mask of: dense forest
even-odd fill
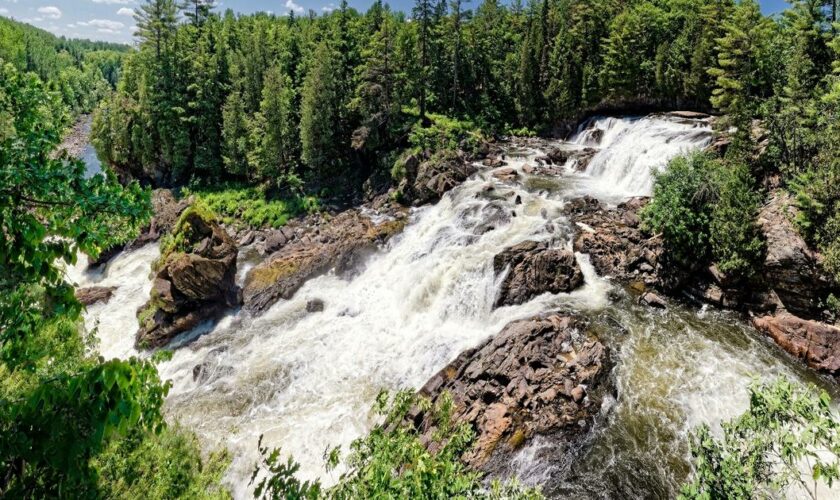
[[[653,200],[642,216],[647,229],[664,236],[679,263],[714,262],[735,280],[748,281],[764,249],[754,219],[769,187],[791,191],[801,214],[797,224],[805,238],[825,255],[824,268],[840,282],[840,47],[837,1],[798,0],[780,16],[765,17],[754,0],[546,0],[508,3],[418,0],[411,13],[396,12],[378,0],[363,14],[342,3],[335,11],[319,16],[219,13],[210,0],[144,0],[136,11],[138,48],[61,38],[0,17],[0,473],[0,497],[229,497],[220,480],[229,458],[224,451],[202,456],[195,436],[164,421],[161,408],[170,384],[161,381],[155,365],[168,351],[147,359],[105,360],[96,354],[95,335],[85,329],[81,307],[58,261],[74,263],[80,250],[91,256],[130,239],[150,218],[148,185],[210,189],[234,187],[264,201],[294,200],[298,210],[312,209],[311,199],[355,198],[399,184],[408,154],[434,156],[475,147],[477,138],[511,135],[564,135],[582,118],[601,111],[634,112],[683,108],[719,113],[718,132],[732,139],[726,150],[676,159],[657,180]],[[403,392],[390,399],[381,395],[377,407],[387,424],[354,443],[351,466],[333,489],[297,480],[295,463],[263,447],[255,495],[279,498],[349,498],[424,495],[435,497],[538,498],[540,493],[512,482],[485,488],[481,477],[458,461],[472,440],[470,429],[449,422],[447,408],[440,408],[439,453],[430,453],[404,419],[413,397]],[[835,445],[837,428],[825,399],[815,400],[782,386],[752,392],[750,412],[727,430],[723,446],[702,433],[697,475],[683,489],[688,498],[749,498],[774,476],[766,455],[776,439],[769,429],[804,421],[814,441],[789,445],[790,457],[801,459],[813,443]],[[94,110],[93,141],[103,162],[116,171],[86,179],[80,161],[51,156],[71,117]],[[813,479],[836,480],[840,467],[824,463]],[[840,298],[827,297],[828,314],[840,315]],[[763,467],[745,471],[743,450]]]
[[[57,92],[71,113],[75,114],[91,112],[96,105],[115,87],[119,79],[122,60],[130,50],[129,46],[104,42],[59,38],[43,30],[5,18],[0,17],[0,58],[6,63],[12,64],[18,71],[34,73],[48,85],[48,89]]]

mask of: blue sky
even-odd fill
[[[132,12],[142,0],[0,0],[0,15],[17,19],[37,26],[59,35],[71,37],[131,43],[134,30],[134,23]],[[339,0],[221,0],[220,10],[230,8],[238,12],[249,13],[259,11],[270,11],[276,14],[285,14],[292,10],[302,14],[310,9],[320,12],[332,9]],[[784,9],[787,4],[785,0],[759,0],[765,13],[774,13]],[[414,4],[413,0],[393,0],[389,2],[393,8],[407,10]],[[365,10],[373,0],[349,0],[350,5],[360,10]]]

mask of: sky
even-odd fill
[[[60,36],[127,43],[132,43],[134,30],[133,10],[144,0],[0,0],[0,16],[10,17],[37,26]],[[237,12],[250,13],[261,11],[268,11],[279,15],[294,11],[299,15],[311,9],[317,12],[326,12],[334,8],[339,0],[220,0],[219,10],[232,9]],[[771,15],[782,10],[787,6],[786,0],[759,0],[764,12]],[[390,0],[393,9],[409,11],[413,4],[413,0]],[[350,6],[364,12],[373,0],[349,0]]]

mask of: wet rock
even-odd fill
[[[502,167],[508,164],[504,160],[498,157],[490,157],[483,160],[482,164],[488,167],[495,168]]]
[[[110,300],[117,287],[113,287],[91,286],[93,287],[80,288],[75,291],[75,296],[78,301],[84,305],[89,306],[99,302],[106,303]]]
[[[498,276],[507,270],[494,306],[521,304],[540,294],[569,292],[581,286],[584,281],[582,272],[573,253],[567,250],[551,248],[547,242],[526,241],[505,250],[494,257],[494,271]]]
[[[435,402],[446,392],[453,398],[455,420],[469,424],[476,432],[475,444],[462,458],[472,467],[491,472],[505,467],[514,451],[536,435],[551,435],[554,440],[568,444],[576,443],[591,426],[600,407],[609,369],[608,348],[587,334],[587,321],[574,316],[559,313],[512,322],[496,335],[475,348],[466,351],[427,382],[419,393]],[[435,431],[434,422],[418,409],[413,419],[426,442]]]
[[[477,225],[474,231],[475,235],[482,235],[497,228],[505,225],[509,223],[511,219],[509,212],[502,205],[497,202],[491,202],[483,207],[481,210],[481,223]]]
[[[435,156],[422,162],[414,169],[406,168],[406,177],[400,184],[400,190],[405,198],[415,205],[420,205],[438,200],[445,193],[461,183],[476,171],[475,167],[465,158],[456,154],[449,153],[444,155]]]
[[[217,317],[226,309],[240,303],[240,292],[235,283],[237,257],[238,251],[234,241],[210,216],[194,209],[183,212],[175,230],[177,247],[166,249],[155,265],[155,275],[149,301],[137,311],[140,327],[135,340],[137,347],[152,348],[164,345],[177,335],[193,328],[203,321]]]
[[[277,301],[290,299],[305,281],[334,268],[340,274],[348,272],[379,244],[383,243],[402,230],[407,222],[405,217],[396,218],[376,224],[359,209],[351,209],[339,214],[320,227],[318,238],[303,237],[287,244],[262,263],[253,268],[246,276],[243,294],[245,308],[255,314],[261,314]]]
[[[198,385],[202,385],[208,382],[233,373],[233,367],[221,364],[222,354],[228,349],[225,347],[220,347],[210,351],[204,359],[198,364],[194,366],[192,371],[193,379]]]
[[[314,312],[322,312],[325,306],[324,301],[318,298],[307,301],[306,307],[306,311],[311,313]]]
[[[800,315],[809,315],[819,312],[821,296],[826,295],[831,285],[830,281],[820,270],[818,254],[809,248],[793,223],[796,213],[790,195],[780,190],[772,194],[769,202],[760,210],[758,223],[766,242],[766,252],[762,270],[762,280],[775,294],[779,301],[779,307]]]
[[[505,167],[492,172],[493,177],[504,182],[511,182],[516,180],[519,176],[518,172],[514,169],[510,167]]]
[[[652,292],[646,292],[639,298],[639,302],[654,308],[664,309],[667,308],[667,303],[664,298],[657,294]]]
[[[267,254],[273,253],[281,249],[290,240],[282,230],[272,230],[266,237],[264,244],[263,251]]]
[[[593,266],[600,275],[609,276],[624,282],[640,282],[644,284],[663,285],[665,250],[661,237],[650,237],[641,231],[637,215],[639,210],[647,204],[647,198],[633,198],[613,209],[609,209],[596,199],[591,197],[584,197],[569,201],[563,210],[579,228],[573,242],[573,247],[576,252],[587,253]]]
[[[789,313],[784,312],[779,314],[752,318],[752,323],[757,329],[770,337],[783,349],[795,357],[804,361],[811,367],[819,371],[835,376],[840,375],[840,328],[815,321],[807,320],[795,316]]]

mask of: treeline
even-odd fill
[[[130,46],[96,41],[60,38],[27,24],[0,17],[0,60],[13,65],[18,71],[35,73],[47,85],[48,89],[59,93],[62,100],[73,114],[89,112],[115,87],[120,77],[120,69],[123,57],[129,52]]]
[[[362,15],[344,4],[326,15],[290,16],[218,14],[208,0],[191,0],[181,9],[175,0],[147,0],[138,11],[140,50],[129,58],[119,92],[100,108],[95,128],[96,145],[104,161],[159,184],[234,179],[288,189],[339,174],[361,179],[373,172],[389,172],[400,149],[408,145],[412,127],[428,125],[431,112],[467,121],[488,132],[528,129],[542,133],[599,105],[711,108],[710,100],[719,80],[710,70],[719,66],[719,39],[741,10],[758,7],[751,1],[736,9],[734,0],[546,0],[508,4],[491,0],[472,6],[460,0],[418,0],[410,15],[394,11],[378,0]]]

